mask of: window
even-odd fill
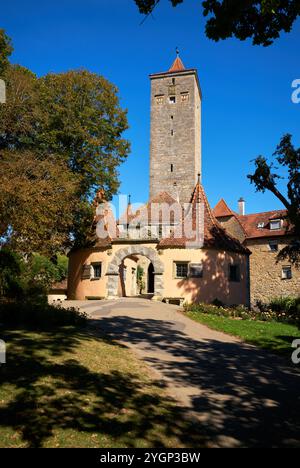
[[[232,282],[240,282],[240,270],[238,265],[230,265],[229,268],[229,281]]]
[[[181,93],[181,102],[188,102],[189,100],[189,93],[185,92],[186,93]]]
[[[174,86],[176,82],[175,78],[172,78],[172,85]]]
[[[190,265],[186,262],[176,262],[175,265],[175,274],[176,278],[186,278],[188,275],[188,267]]]
[[[171,132],[171,136],[174,136],[174,130],[172,128]]]
[[[164,100],[164,95],[157,95],[156,97],[155,95],[156,101],[156,103],[159,104],[163,104]]]
[[[99,279],[101,278],[102,270],[102,264],[100,263],[92,263],[92,279]]]
[[[292,270],[291,266],[286,266],[282,267],[282,279],[284,280],[288,280],[292,279]]]
[[[276,220],[274,220],[270,221],[270,229],[273,230],[277,230],[281,229],[282,225],[282,223],[280,219]]]
[[[176,97],[174,96],[170,96],[169,100],[170,104],[175,104],[176,102]]]
[[[189,277],[194,278],[202,278],[203,276],[203,266],[200,262],[200,264],[196,264],[194,263],[189,265]]]
[[[270,241],[269,244],[269,250],[272,252],[278,252],[278,242],[276,241]]]
[[[264,222],[260,222],[260,224],[259,222],[257,226],[258,228],[259,229],[263,229],[265,227],[265,223]]]
[[[171,120],[175,119],[174,118],[174,117],[175,116],[171,115]]]

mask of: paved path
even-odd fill
[[[91,318],[99,320],[99,325],[106,334],[130,347],[155,371],[157,376],[164,381],[173,397],[193,415],[202,426],[213,446],[300,446],[300,373],[285,360],[265,351],[243,343],[237,339],[210,329],[189,319],[178,311],[178,307],[139,299],[126,298],[117,301],[81,302],[76,303],[88,313]]]

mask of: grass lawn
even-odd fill
[[[181,411],[167,394],[161,384],[151,377],[147,368],[126,348],[97,336],[96,329],[79,330],[69,327],[48,331],[34,332],[23,330],[0,331],[0,337],[7,342],[7,363],[0,366],[0,447],[140,447],[181,447],[201,445],[202,436],[196,434],[191,422],[185,420]]]
[[[236,336],[247,342],[272,351],[278,353],[291,356],[292,351],[291,345],[294,339],[300,338],[300,331],[297,326],[276,322],[262,322],[250,320],[239,320],[198,312],[190,312],[192,311],[186,313],[190,318],[207,326],[213,329],[224,332],[231,335]]]

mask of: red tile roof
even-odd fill
[[[185,67],[182,61],[178,55],[169,70],[170,73],[181,71],[185,70]]]
[[[246,254],[250,253],[248,249],[242,246],[240,242],[229,234],[224,229],[217,220],[212,211],[207,199],[203,186],[198,182],[195,188],[191,201],[192,205],[191,209],[193,210],[192,215],[192,219],[193,229],[196,229],[196,225],[197,219],[196,212],[203,203],[204,207],[204,248],[212,248],[218,250],[237,252]],[[185,247],[188,241],[192,243],[193,239],[188,239],[185,237],[178,239],[173,237],[165,239],[162,239],[159,244],[159,247]]]
[[[251,214],[243,216],[237,216],[244,229],[246,233],[246,238],[249,239],[254,238],[273,237],[277,237],[289,235],[292,235],[292,226],[288,223],[286,210],[277,210],[273,211]],[[281,219],[283,220],[282,229],[278,230],[270,230],[270,220]],[[264,224],[264,227],[257,227],[261,224]]]
[[[234,213],[228,206],[223,198],[222,198],[213,210],[214,215],[217,217],[222,217],[233,216],[234,214]]]

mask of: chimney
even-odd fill
[[[239,215],[244,216],[245,214],[245,200],[242,198],[240,198],[238,202],[239,214]]]

